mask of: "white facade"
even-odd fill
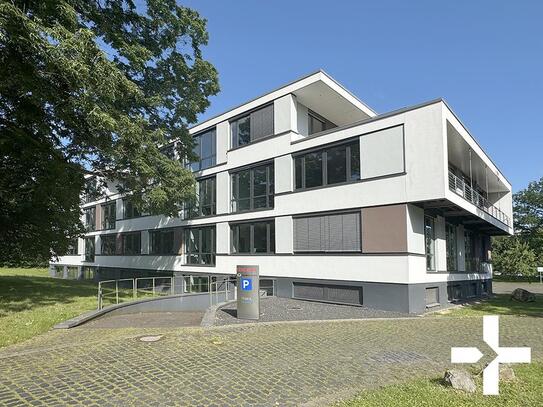
[[[424,290],[434,284],[439,287],[441,304],[446,301],[446,288],[456,282],[483,281],[491,278],[489,259],[473,255],[473,247],[481,254],[486,236],[512,233],[511,185],[445,103],[439,100],[385,114],[378,115],[324,73],[319,71],[199,124],[189,130],[196,135],[210,129],[215,129],[215,165],[195,173],[197,179],[215,177],[215,214],[190,219],[149,216],[124,219],[122,201],[112,185],[107,198],[83,205],[83,209],[94,206],[99,211],[103,202],[117,199],[115,229],[89,232],[86,237],[95,237],[95,261],[85,261],[84,239],[79,239],[78,255],[59,258],[60,265],[180,272],[187,274],[233,274],[237,264],[256,264],[260,266],[260,275],[281,280],[283,294],[296,296],[295,281],[317,285],[322,281],[329,285],[362,287],[363,305],[417,312],[424,304]],[[357,212],[361,220],[360,251],[339,251],[301,252],[296,250],[295,222],[306,214]],[[353,141],[348,165],[352,175],[356,164],[360,169],[358,177],[340,183],[301,189],[296,187],[297,171],[295,158],[305,152],[340,144]],[[162,228],[178,228],[183,236],[186,229],[206,225],[215,227],[215,265],[188,264],[185,241],[175,255],[151,255],[149,232]],[[259,163],[273,163],[273,207],[233,213],[232,173]],[[269,253],[233,254],[232,225],[251,220],[266,220],[274,223],[274,250]],[[273,133],[240,147],[232,146],[232,119],[269,104],[273,105]],[[139,231],[141,248],[139,255],[101,255],[101,236]],[[427,270],[427,240],[425,236],[425,216],[433,221],[433,270]],[[455,262],[451,253],[451,236],[447,244],[446,223],[456,231]],[[388,286],[405,291],[405,299],[386,299]],[[464,229],[480,243],[472,244],[467,262]],[[309,134],[313,126],[309,114],[329,129]],[[382,289],[382,296],[374,299],[364,284]],[[399,221],[387,226],[387,208]],[[304,176],[313,171],[305,159]],[[323,171],[325,175],[336,171],[337,166]],[[382,229],[379,216],[385,216]],[[358,159],[352,148],[359,148]]]

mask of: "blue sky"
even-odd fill
[[[221,90],[201,118],[209,117],[308,73],[322,68],[379,113],[385,112],[440,97],[445,99],[513,185],[514,192],[526,187],[528,183],[543,176],[543,133],[540,121],[543,111],[543,1],[368,1],[199,1],[182,1],[208,19],[209,44],[204,50],[204,56],[218,68]]]

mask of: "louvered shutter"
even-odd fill
[[[274,134],[274,114],[273,105],[270,105],[255,111],[250,114],[251,126],[251,140],[256,140],[264,137],[269,136]]]

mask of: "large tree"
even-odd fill
[[[120,181],[122,192],[131,191],[137,204],[148,213],[178,215],[183,202],[194,198],[194,177],[182,166],[160,153],[158,146],[178,138],[178,154],[183,159],[193,159],[192,144],[187,128],[209,104],[208,97],[218,92],[217,71],[202,56],[201,47],[207,43],[206,21],[194,11],[176,4],[176,0],[148,0],[136,4],[131,0],[0,0],[0,261],[24,259],[30,257],[48,259],[51,253],[63,253],[72,239],[81,233],[79,197],[85,186],[85,176],[92,175]]]
[[[543,176],[540,180],[529,183],[527,188],[518,192],[514,196],[514,227],[518,238],[527,243],[530,248],[535,252],[538,264],[543,267]]]

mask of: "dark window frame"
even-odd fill
[[[356,150],[359,161],[360,159],[360,143],[359,138],[344,142],[331,144],[327,146],[304,151],[293,155],[294,181],[294,191],[308,190],[332,186],[343,185],[357,182],[361,179],[360,162],[358,164],[358,173],[353,180],[353,169],[356,170],[356,166],[353,167],[353,146]],[[345,181],[328,183],[328,151],[339,148],[340,147],[345,147]],[[315,186],[307,187],[306,166],[306,157],[310,155],[320,155],[321,169],[321,184]],[[299,177],[301,185],[299,187],[297,177]],[[301,175],[299,172],[301,169]]]
[[[117,253],[117,235],[115,234],[104,234],[99,236],[101,241],[100,244],[101,249],[100,254],[103,255],[116,255]],[[104,250],[105,248],[105,239],[103,238],[109,239],[113,238],[113,244],[111,248],[110,246],[111,251],[109,250]]]
[[[275,135],[275,126],[274,119],[275,111],[274,102],[272,101],[249,111],[241,114],[229,120],[231,140],[231,148],[234,149],[249,145],[258,141],[269,138]],[[253,132],[253,127],[251,121],[251,114],[256,112],[271,107],[272,111],[271,115],[272,119],[271,126],[272,124],[272,130],[270,134],[264,136],[258,137],[254,137]],[[249,140],[241,145],[239,142],[238,122],[249,119]]]
[[[121,233],[121,249],[122,255],[141,255],[141,231],[136,231],[138,232],[131,232]],[[127,245],[127,238],[137,237],[136,236],[138,237],[139,244],[137,249],[133,251],[131,250],[129,251]]]
[[[85,228],[87,232],[92,232],[96,230],[96,206],[92,206],[83,209],[85,217]],[[88,213],[92,213],[91,217]]]
[[[116,225],[116,200],[101,204],[101,209],[102,213],[101,224],[102,227],[101,230],[110,230],[115,229]],[[113,219],[109,219],[111,223],[105,223],[108,221],[108,217],[106,216],[107,212],[107,208],[112,208],[109,214],[112,218]]]
[[[274,162],[270,161],[253,166],[243,168],[230,173],[231,190],[231,209],[232,213],[246,212],[260,210],[268,210],[274,208],[275,201]],[[266,190],[265,194],[254,196],[255,177],[255,171],[263,168],[264,166],[266,169]],[[240,174],[247,171],[249,172],[249,196],[246,198],[239,198],[239,180]],[[267,205],[255,208],[255,199],[266,198],[266,204]],[[249,200],[249,207],[246,209],[239,209],[239,202]]]
[[[123,207],[123,219],[131,219],[138,218],[144,216],[134,203],[132,202],[130,198],[124,198],[122,199]],[[127,209],[130,207],[131,210]]]
[[[446,221],[445,226],[445,234],[446,256],[446,270],[450,272],[458,271],[458,236],[457,225]],[[449,238],[450,236],[449,230],[453,230],[454,239],[451,246]],[[454,248],[454,253],[450,253],[450,248]]]
[[[85,260],[87,262],[94,262],[95,258],[95,244],[96,244],[95,240],[95,236],[90,236],[92,237],[86,237],[85,240],[85,246],[84,250]],[[93,243],[91,244],[89,246],[89,243]]]
[[[197,189],[198,187],[197,202],[193,205],[187,205],[184,210],[184,219],[191,219],[199,217],[203,217],[216,215],[217,200],[216,197],[216,176],[214,176],[203,178],[197,180]],[[206,191],[204,184],[209,182],[213,182],[212,191],[211,204],[203,204],[202,194],[202,190]],[[209,209],[209,213],[204,213],[206,208]]]
[[[424,217],[424,228],[425,246],[426,268],[427,271],[437,271],[436,250],[436,225],[435,218],[426,214]],[[433,253],[428,253],[427,238],[428,240],[427,231],[427,221],[431,221],[431,226],[432,236],[430,236],[431,242],[432,240]]]
[[[275,243],[275,219],[271,220],[265,220],[246,222],[239,222],[230,224],[231,247],[230,250],[231,254],[274,254],[276,250]],[[266,225],[266,251],[257,252],[254,245],[255,227],[257,225]],[[250,230],[249,245],[249,251],[239,251],[239,228],[242,226],[249,226]],[[236,234],[236,227],[238,231]]]
[[[175,230],[169,228],[167,229],[161,229],[149,230],[149,254],[154,255],[175,255]],[[171,247],[169,251],[164,248],[164,241],[165,243],[164,234],[171,234]],[[157,243],[158,250],[154,250],[156,249],[155,243]],[[158,238],[158,243],[154,240]]]
[[[193,150],[194,154],[198,156],[198,160],[193,162],[188,163],[187,167],[191,169],[191,171],[195,172],[203,170],[212,167],[216,165],[217,149],[217,135],[216,126],[215,126],[193,135],[192,136],[195,144],[193,148],[199,150],[197,151]],[[201,141],[202,137],[209,136],[207,135],[211,135],[211,145],[212,147],[210,155],[203,156],[202,153],[203,144]],[[207,160],[212,162],[208,165],[203,162]]]
[[[205,266],[214,267],[216,263],[216,225],[211,226],[206,226],[186,228],[184,232],[184,261],[185,265],[196,266]],[[205,230],[209,230],[211,234],[211,252],[202,252],[204,232]],[[190,249],[190,234],[195,232],[196,230],[198,234],[198,241],[197,245],[198,251],[194,252]],[[203,256],[210,256],[211,263],[203,263],[204,258]],[[197,256],[198,262],[191,262],[192,256]]]

